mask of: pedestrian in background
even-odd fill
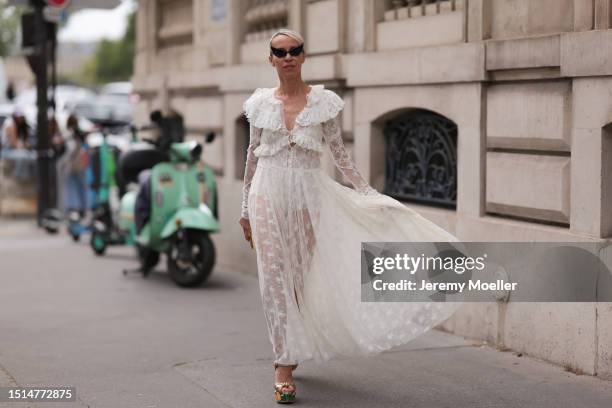
[[[64,200],[65,179],[59,172],[58,165],[66,150],[65,138],[59,125],[54,111],[52,110],[49,115],[48,124],[48,136],[51,143],[50,155],[51,167],[48,180],[50,186],[53,186],[50,190],[50,199],[56,208],[63,208],[65,199]]]
[[[12,177],[21,182],[26,182],[34,180],[36,169],[36,153],[34,149],[34,141],[32,137],[32,130],[26,120],[23,110],[18,106],[16,106],[11,117],[5,121],[2,128],[2,132],[0,156],[8,162]]]
[[[16,94],[14,85],[12,81],[10,81],[7,86],[6,89],[6,97],[9,102],[13,102],[13,101],[15,98]]]
[[[65,166],[62,166],[67,169],[65,187],[66,198],[65,207],[65,211],[77,211],[82,218],[88,208],[86,175],[89,162],[89,154],[86,139],[86,133],[81,130],[78,123],[78,119],[73,113],[68,117],[66,126],[68,133],[66,143]]]

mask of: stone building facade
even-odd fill
[[[256,271],[255,255],[244,241],[238,223],[248,125],[242,113],[242,104],[255,88],[277,86],[275,70],[267,63],[267,39],[275,29],[286,26],[300,31],[306,39],[307,60],[302,72],[306,82],[320,83],[340,94],[346,102],[342,120],[345,140],[359,169],[375,188],[397,198],[465,241],[606,241],[612,238],[612,24],[612,0],[316,0],[148,0],[139,2],[134,86],[142,96],[137,115],[143,120],[153,108],[176,109],[184,114],[190,137],[202,140],[206,131],[215,131],[219,137],[205,148],[205,159],[219,175],[221,233],[215,236],[220,265],[251,272]],[[469,303],[442,328],[550,360],[582,372],[612,377],[612,305],[604,303],[557,304]],[[338,176],[329,157],[324,161],[331,175]]]

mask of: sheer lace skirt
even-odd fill
[[[259,157],[248,198],[248,209],[257,255],[259,282],[265,319],[276,362],[280,364],[293,364],[300,361],[313,359],[319,362],[333,358],[371,355],[405,343],[449,317],[459,306],[454,303],[361,303],[361,241],[457,241],[454,236],[395,200],[385,195],[363,195],[334,181],[320,167],[319,153],[294,147],[285,149],[273,156]]]

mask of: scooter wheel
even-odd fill
[[[96,255],[100,256],[104,255],[107,247],[107,244],[105,239],[103,235],[95,233],[94,232],[91,236],[90,245],[92,249]]]
[[[80,235],[78,234],[71,234],[72,240],[75,242],[79,242],[80,240]]]
[[[46,232],[50,234],[52,234],[54,235],[58,233],[58,228],[49,227],[45,227]]]
[[[187,265],[180,263],[177,258],[177,251],[176,247],[177,243],[174,242],[167,257],[168,270],[171,278],[178,286],[185,287],[196,287],[201,285],[211,274],[215,261],[216,254],[214,245],[208,233],[197,231],[190,231],[187,235],[188,245],[191,251],[191,262]]]

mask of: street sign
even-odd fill
[[[67,20],[66,15],[66,10],[62,8],[52,7],[47,5],[43,10],[44,17],[46,21],[50,22],[55,23],[65,22]]]
[[[52,7],[48,6],[43,9],[43,14],[45,17],[45,21],[48,21],[52,23],[59,23],[62,17],[61,15],[62,9],[56,7]]]

